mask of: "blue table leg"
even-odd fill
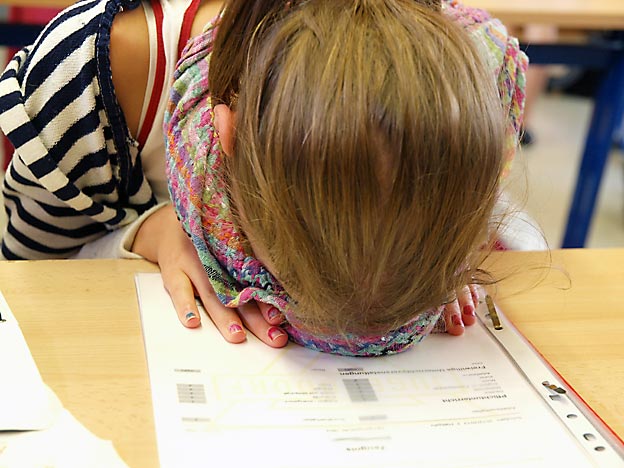
[[[624,114],[624,51],[613,54],[613,61],[610,65],[596,95],[594,110],[578,175],[576,188],[569,213],[567,226],[562,245],[563,248],[576,248],[584,246],[592,217],[604,169],[613,141],[614,132]]]
[[[619,128],[616,130],[616,134],[614,140],[615,143],[619,148],[624,150],[624,117],[621,121]]]

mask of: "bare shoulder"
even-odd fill
[[[191,31],[191,35],[194,36],[200,34],[206,24],[214,18],[220,11],[223,5],[223,1],[219,0],[203,0],[200,4],[194,19]]]
[[[115,17],[111,31],[110,50],[111,71],[117,99],[123,111],[130,132],[136,138],[137,136],[144,96],[148,80],[149,68],[149,41],[148,30],[143,7],[140,6],[132,10],[125,10],[119,13]],[[206,24],[218,14],[223,4],[222,0],[203,0],[200,4],[193,20],[191,34],[194,36],[200,33]]]
[[[136,137],[138,129],[149,70],[149,41],[147,25],[143,8],[140,6],[132,10],[124,10],[116,15],[111,29],[110,50],[111,72],[116,95],[124,114],[129,128],[133,136]]]

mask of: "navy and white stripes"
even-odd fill
[[[5,179],[3,190],[9,222],[2,240],[2,257],[10,259],[67,257],[78,251],[82,245],[131,222],[141,213],[155,205],[156,201],[142,171],[136,143],[131,139],[121,110],[114,95],[110,70],[109,49],[110,28],[115,14],[121,8],[133,8],[140,2],[127,0],[84,0],[67,9],[48,25],[36,42],[18,53],[0,78],[0,127],[16,148]]]

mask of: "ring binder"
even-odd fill
[[[547,388],[556,392],[560,394],[565,394],[566,392],[566,390],[553,384],[551,384],[547,381],[542,382],[542,384]]]
[[[503,328],[497,313],[496,308],[490,295],[486,295],[485,299],[488,311],[489,316],[492,321],[495,330],[502,330]]]

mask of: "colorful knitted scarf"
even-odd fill
[[[325,335],[311,334],[298,324],[291,299],[267,269],[256,259],[245,252],[244,239],[233,223],[223,170],[223,156],[214,126],[214,117],[208,85],[208,73],[213,41],[219,18],[205,27],[203,34],[189,41],[177,68],[165,118],[167,165],[170,193],[179,218],[195,246],[216,294],[223,304],[233,308],[252,300],[270,304],[282,311],[286,319],[282,326],[292,341],[315,350],[351,356],[374,356],[399,352],[418,342],[432,330],[441,315],[442,307],[433,309],[419,314],[407,324],[383,336]],[[508,36],[503,25],[480,10],[464,7],[453,1],[443,1],[443,13],[463,27],[482,52],[488,67],[497,79],[503,105],[508,108],[510,117],[506,135],[506,173],[516,148],[524,101],[524,74],[527,64],[526,56],[519,50],[517,40]]]

